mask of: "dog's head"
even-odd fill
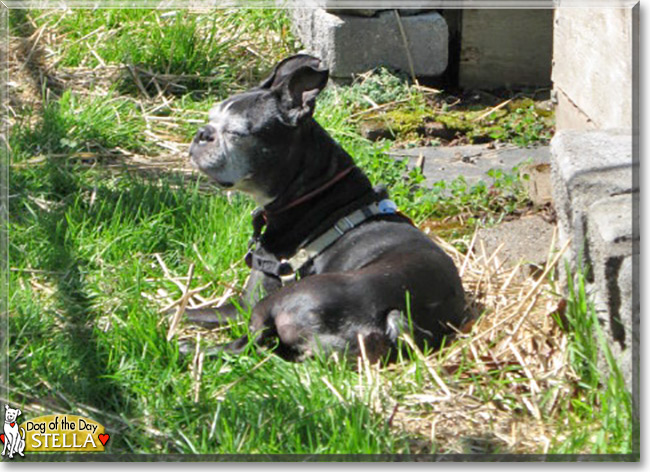
[[[14,409],[9,407],[9,405],[5,405],[6,410],[5,415],[5,422],[12,423],[10,422],[15,422],[16,418],[21,415],[21,410],[19,409]]]
[[[292,151],[292,145],[301,128],[312,119],[317,96],[327,84],[329,73],[327,69],[321,67],[321,60],[308,55],[300,54],[286,59],[277,64],[270,76],[257,87],[243,93],[235,95],[217,104],[209,113],[209,123],[198,131],[190,148],[190,154],[193,164],[213,179],[223,188],[230,188],[249,193],[261,204],[267,204],[278,196],[286,179],[286,170],[293,167],[289,160],[297,154]]]

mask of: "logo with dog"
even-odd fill
[[[3,431],[0,435],[0,441],[4,444],[2,456],[13,459],[16,454],[24,457],[24,452],[56,452],[60,453],[75,452],[104,452],[106,445],[110,438],[102,425],[91,419],[74,415],[53,415],[43,416],[26,421],[19,425],[18,418],[22,413],[20,409],[15,409],[5,404],[5,421]]]
[[[2,456],[8,456],[11,460],[17,452],[22,458],[24,456],[25,444],[25,432],[24,428],[20,428],[17,423],[17,419],[22,413],[20,409],[14,409],[9,407],[9,405],[5,405],[5,419],[3,431],[0,435],[0,439],[4,444]]]

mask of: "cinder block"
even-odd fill
[[[560,239],[564,241],[572,237],[573,254],[576,258],[584,249],[582,245],[585,239],[586,213],[589,205],[605,197],[633,191],[632,136],[625,131],[615,130],[608,131],[594,130],[592,131],[559,131],[551,142],[553,197],[557,214]]]
[[[633,266],[634,258],[638,258],[638,248],[639,234],[633,234],[633,199],[638,199],[638,193],[613,196],[597,201],[588,208],[587,219],[588,262],[593,271],[594,281],[594,291],[597,313],[604,329],[612,341],[611,348],[622,367],[629,387],[631,388],[631,352],[635,311],[639,309],[638,297],[633,296],[634,284],[639,282],[633,278]],[[604,368],[605,358],[600,361]]]
[[[603,265],[605,273],[597,273],[595,283],[590,288],[593,293],[596,311],[601,327],[610,341],[609,347],[623,375],[628,390],[632,391],[632,381],[634,362],[634,346],[639,346],[639,326],[640,307],[638,287],[638,273],[634,277],[634,272],[639,263],[639,254],[609,258]],[[599,357],[599,366],[602,372],[608,372],[607,362],[604,354],[601,350]]]
[[[639,188],[633,188],[633,172],[638,171],[638,165],[632,161],[632,137],[628,132],[614,130],[604,131],[586,131],[562,131],[556,135],[551,144],[553,190],[561,243],[572,237],[569,257],[574,268],[585,261],[590,269],[587,273],[588,290],[592,295],[601,325],[611,341],[610,347],[623,373],[628,389],[632,389],[633,357],[633,343],[638,341],[638,326],[639,308],[638,285],[639,235],[634,233],[634,223],[639,217],[633,212],[638,209]],[[605,359],[601,352],[600,365],[607,372]],[[562,278],[566,280],[566,274],[561,271]]]
[[[294,31],[300,39],[308,52],[322,59],[329,66],[331,77],[349,80],[353,74],[364,72],[382,65],[409,73],[409,51],[412,60],[415,74],[420,77],[439,77],[446,69],[448,60],[448,30],[446,22],[438,13],[433,11],[421,14],[400,17],[406,38],[406,45],[401,33],[398,21],[394,10],[380,11],[375,16],[367,17],[330,13],[320,8],[304,8],[291,10]]]
[[[599,253],[606,257],[615,257],[631,255],[633,251],[633,242],[635,238],[638,242],[639,235],[633,235],[633,200],[638,198],[639,194],[637,192],[617,195],[599,200],[588,207],[588,232],[590,236],[590,245],[598,249]]]

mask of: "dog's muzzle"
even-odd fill
[[[198,165],[198,159],[202,157],[202,155],[205,151],[205,147],[209,145],[215,141],[217,132],[215,128],[209,124],[203,127],[196,133],[189,150],[189,154],[193,162]]]

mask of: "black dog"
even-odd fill
[[[287,359],[299,360],[319,350],[359,354],[361,338],[370,359],[374,360],[386,355],[396,344],[401,330],[412,328],[412,335],[419,346],[438,347],[443,337],[463,322],[464,294],[457,271],[451,259],[434,243],[397,212],[385,191],[373,189],[368,179],[348,155],[312,117],[316,98],[328,81],[328,70],[322,68],[319,59],[306,55],[297,55],[279,62],[271,75],[256,88],[223,101],[210,111],[209,123],[199,130],[190,148],[191,161],[223,188],[240,190],[253,196],[261,207],[253,213],[254,233],[247,261],[252,270],[242,303],[253,307],[249,330],[257,346],[277,343],[276,353]],[[187,310],[189,321],[215,326],[239,315],[232,304],[215,311]],[[247,336],[219,348],[236,352],[247,345]]]

